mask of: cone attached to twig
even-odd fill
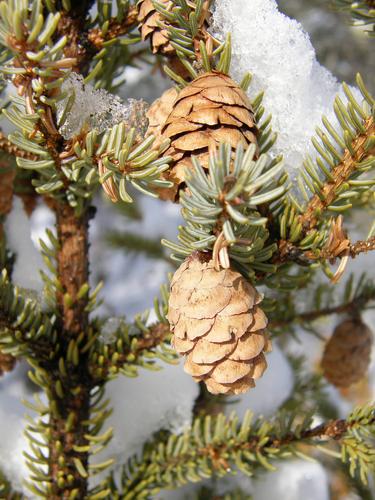
[[[173,182],[175,186],[170,189],[169,199],[175,200],[178,194],[178,190],[184,182],[186,174],[186,169],[192,168],[192,155],[196,155],[203,167],[208,167],[210,150],[215,150],[222,141],[228,143],[235,149],[240,142],[246,147],[252,143],[256,143],[257,130],[255,125],[254,114],[249,98],[239,85],[228,76],[215,70],[199,76],[178,93],[175,99],[171,103],[171,94],[164,94],[156,106],[160,108],[163,104],[163,113],[157,113],[151,105],[149,113],[153,118],[153,134],[160,130],[161,139],[167,139],[171,141],[170,147],[165,153],[173,158],[174,162],[171,168],[165,174],[165,178]],[[156,117],[161,120],[158,125]],[[169,114],[165,117],[168,110]]]
[[[159,53],[167,55],[175,53],[175,50],[170,43],[167,30],[161,25],[164,21],[163,17],[160,14],[155,7],[152,0],[140,0],[138,3],[139,13],[138,15],[139,27],[141,34],[142,40],[150,40],[151,48],[153,53]],[[158,0],[166,9],[170,8],[173,3],[168,0]]]
[[[323,372],[328,381],[338,387],[347,387],[357,382],[366,374],[370,361],[373,339],[373,335],[369,327],[357,318],[352,318],[340,323],[335,329],[332,336],[327,343],[323,354],[322,363]]]
[[[15,169],[13,168],[9,168],[6,164],[4,168],[4,166],[0,165],[0,215],[5,215],[9,213],[12,207],[14,187]]]
[[[179,353],[186,356],[184,369],[197,381],[204,381],[209,391],[214,394],[240,394],[255,386],[255,380],[261,377],[267,366],[264,354],[272,348],[266,334],[267,318],[259,305],[261,297],[253,286],[239,273],[231,269],[215,270],[214,263],[206,254],[196,252],[186,259],[172,278],[168,317],[173,335],[172,343]]]
[[[0,375],[1,377],[4,373],[12,371],[14,367],[16,362],[16,358],[9,354],[5,354],[0,351]]]

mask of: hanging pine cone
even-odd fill
[[[12,371],[14,367],[16,362],[16,358],[9,354],[5,354],[0,351],[0,376],[4,374],[6,372]]]
[[[15,174],[15,168],[8,168],[6,164],[5,167],[0,164],[0,215],[5,215],[9,213],[12,207],[13,193],[14,182]]]
[[[162,127],[167,119],[173,108],[173,105],[178,95],[177,89],[173,87],[166,90],[161,96],[161,97],[155,100],[147,111],[146,116],[148,119],[148,124],[147,135],[154,135],[157,137],[161,135],[161,131]]]
[[[234,149],[241,142],[245,147],[252,143],[256,143],[256,137],[257,131],[254,120],[254,113],[249,99],[244,91],[228,76],[216,71],[212,71],[199,76],[179,93],[172,105],[169,98],[162,96],[165,108],[171,107],[169,115],[160,127],[161,139],[171,139],[170,148],[164,153],[175,159],[171,169],[165,173],[165,178],[173,182],[175,186],[170,189],[169,199],[175,200],[177,191],[185,179],[185,169],[192,167],[191,155],[197,156],[203,166],[208,167],[210,149],[216,148],[220,142],[229,143]],[[149,113],[154,113],[151,106]],[[161,120],[165,114],[164,110],[164,115],[160,115]]]
[[[138,15],[139,27],[143,41],[150,39],[151,48],[153,53],[159,53],[167,55],[170,54],[175,53],[175,50],[169,41],[167,30],[159,25],[164,22],[163,18],[155,8],[153,4],[152,0],[140,0],[138,3],[139,13]],[[167,9],[173,4],[168,0],[159,0]]]
[[[216,272],[212,259],[207,262],[206,255],[198,252],[187,258],[174,275],[171,284],[168,318],[174,336],[172,341],[175,349],[181,354],[187,356],[184,368],[197,382],[203,380],[211,394],[240,394],[255,386],[254,380],[260,377],[266,369],[267,365],[263,352],[268,352],[272,346],[265,333],[267,319],[259,304],[261,297],[248,281],[237,272],[230,269],[222,269]]]
[[[343,322],[336,327],[332,336],[327,343],[323,354],[322,363],[322,368],[325,376],[329,382],[338,387],[347,387],[357,382],[366,374],[370,361],[373,338],[371,330],[359,319],[352,318]]]

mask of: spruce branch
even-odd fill
[[[177,354],[168,346],[170,337],[170,329],[168,324],[160,322],[148,327],[142,324],[143,330],[139,331],[139,324],[135,323],[133,329],[137,334],[130,335],[126,332],[120,330],[116,335],[116,340],[110,344],[98,344],[93,351],[91,355],[90,370],[94,380],[98,382],[114,378],[119,374],[131,377],[137,376],[139,367],[151,370],[159,370],[160,366],[155,363],[156,359],[160,359],[165,362],[172,363],[176,362]]]
[[[21,290],[10,283],[7,273],[4,269],[0,277],[0,307],[1,311],[0,322],[0,344],[2,352],[6,354],[11,354],[16,357],[23,355],[30,359],[49,360],[54,353],[53,345],[56,341],[55,317],[42,312],[39,304],[27,295],[27,292]]]
[[[184,259],[195,250],[214,251],[221,237],[222,247],[228,247],[229,256],[243,274],[250,277],[254,276],[256,271],[273,273],[276,268],[268,262],[277,248],[273,243],[267,245],[268,233],[267,228],[268,218],[262,216],[260,207],[265,205],[272,206],[273,202],[277,203],[285,194],[285,177],[278,177],[283,167],[282,158],[270,159],[265,155],[256,158],[256,145],[250,145],[245,152],[240,144],[233,155],[229,145],[221,144],[219,150],[210,157],[208,175],[197,159],[193,157],[194,168],[186,180],[188,191],[181,193],[182,213],[187,224],[179,228],[179,244],[163,240],[164,244],[174,251],[172,258],[179,261]]]
[[[350,446],[363,449],[360,461],[356,458],[354,469],[360,468],[364,480],[374,462],[374,455],[369,447],[371,436],[375,431],[375,408],[370,406],[357,409],[346,419],[330,420],[314,427],[311,426],[311,419],[308,415],[303,422],[297,423],[294,415],[288,415],[280,422],[269,422],[259,419],[253,423],[251,413],[247,413],[241,424],[236,417],[227,418],[221,414],[214,418],[209,416],[195,420],[194,425],[181,436],[171,435],[166,439],[150,443],[144,450],[142,457],[134,457],[124,469],[119,491],[112,481],[112,491],[127,500],[149,498],[163,488],[174,488],[188,481],[198,481],[214,475],[222,476],[228,473],[235,473],[237,469],[248,475],[252,475],[260,469],[274,470],[273,461],[294,456],[304,457],[299,448],[301,444],[317,446],[324,450],[330,450],[330,442],[340,444],[343,451],[343,461],[347,460]],[[357,436],[356,441],[351,441]]]
[[[332,4],[335,9],[340,11],[349,13],[352,19],[352,23],[356,26],[368,26],[370,30],[366,30],[370,37],[375,35],[375,4],[373,0],[361,0],[357,1],[349,0],[333,0]]]
[[[373,236],[366,240],[359,240],[353,243],[345,237],[340,240],[335,240],[335,248],[324,247],[319,251],[301,251],[299,247],[283,240],[280,241],[278,245],[278,256],[281,263],[289,260],[294,260],[298,257],[300,260],[305,259],[305,263],[312,262],[319,260],[328,260],[333,262],[338,258],[340,259],[348,255],[352,258],[354,258],[363,253],[375,250],[375,237]]]
[[[373,114],[374,100],[364,85],[361,77],[357,74],[357,83],[363,98],[363,103],[359,103],[348,86],[343,83],[343,89],[346,96],[346,104],[338,95],[334,103],[334,110],[341,129],[340,133],[324,116],[322,120],[325,130],[317,127],[317,137],[312,137],[312,142],[318,154],[315,164],[309,156],[306,159],[298,181],[299,189],[304,200],[301,204],[295,196],[291,195],[288,203],[284,206],[279,218],[280,239],[278,243],[279,249],[275,262],[297,261],[301,256],[310,259],[319,259],[323,262],[329,258],[348,254],[350,243],[340,225],[341,219],[332,220],[332,216],[350,209],[356,201],[363,198],[363,193],[371,192],[373,181],[368,174],[375,167],[374,144],[375,125]],[[324,260],[324,252],[328,253]],[[329,251],[333,249],[334,255]]]
[[[350,148],[346,148],[340,162],[331,171],[332,180],[327,181],[320,189],[319,194],[314,195],[305,208],[304,213],[299,216],[299,223],[301,224],[305,234],[314,229],[317,225],[321,216],[334,202],[337,198],[337,194],[342,186],[351,179],[359,164],[368,160],[373,159],[373,150],[367,146],[369,138],[375,135],[375,124],[373,116],[364,121],[363,126],[364,130],[360,133],[351,141]]]
[[[360,240],[350,245],[350,256],[353,258],[360,254],[361,253],[367,253],[367,252],[375,250],[375,235],[367,240],[362,241]]]
[[[106,235],[106,239],[109,245],[117,249],[124,249],[130,253],[145,254],[147,257],[155,259],[163,259],[170,263],[171,263],[170,259],[166,257],[160,242],[160,238],[152,238],[131,232],[110,231]]]
[[[88,374],[87,355],[80,354],[78,340],[87,338],[88,322],[88,313],[86,309],[89,294],[81,292],[88,287],[88,216],[87,211],[77,218],[73,208],[66,204],[57,204],[56,210],[57,237],[59,244],[57,255],[57,274],[60,285],[56,294],[56,301],[60,331],[60,358],[59,371],[51,374],[51,379],[47,386],[49,398],[50,418],[49,422],[50,432],[48,462],[48,475],[49,481],[48,494],[54,499],[76,495],[83,498],[87,492],[87,479],[89,444],[86,437],[88,427],[84,423],[90,420],[90,394],[94,386]],[[69,352],[72,352],[70,361]],[[64,460],[59,459],[63,456]]]
[[[133,5],[129,5],[127,10],[124,12],[120,11],[118,16],[107,19],[105,21],[101,27],[91,28],[88,32],[88,39],[97,51],[113,43],[113,40],[116,39],[132,30],[136,26],[138,11],[137,7]]]
[[[92,346],[90,350],[90,370],[94,379],[100,381],[113,378],[120,374],[131,377],[137,376],[139,367],[152,370],[159,370],[160,366],[155,363],[157,359],[170,363],[176,363],[177,355],[175,351],[170,348],[170,327],[166,317],[168,309],[168,295],[167,286],[163,285],[160,289],[161,293],[161,301],[157,297],[154,301],[154,311],[159,321],[148,326],[149,310],[135,316],[134,323],[128,324],[124,321],[119,322],[108,338],[108,334],[104,332],[104,325],[99,320],[92,325],[93,329],[99,333],[98,340]]]
[[[0,497],[6,500],[21,500],[25,497],[19,492],[13,490],[11,483],[2,470],[0,470]]]
[[[285,332],[292,333],[295,325],[300,325],[309,329],[311,328],[311,323],[316,320],[323,317],[338,314],[347,314],[355,317],[359,316],[361,312],[371,307],[375,299],[375,287],[371,279],[366,279],[364,275],[360,276],[356,283],[352,274],[347,281],[341,298],[337,301],[335,298],[333,287],[327,287],[327,284],[319,285],[311,293],[311,305],[303,311],[299,310],[295,304],[294,295],[291,290],[284,292],[280,292],[276,298],[269,298],[265,300],[265,306],[270,322],[270,328],[275,335]]]
[[[99,180],[109,198],[114,202],[121,200],[127,203],[134,202],[128,191],[129,184],[142,193],[154,197],[158,197],[154,190],[171,187],[172,183],[161,178],[161,174],[170,167],[171,157],[162,155],[170,145],[168,140],[158,143],[152,135],[140,141],[135,128],[127,130],[126,125],[123,121],[103,134],[100,145],[96,151],[96,159],[98,166]],[[92,182],[92,175],[90,181]]]

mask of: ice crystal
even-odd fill
[[[117,96],[110,93],[103,89],[95,89],[89,84],[85,84],[81,75],[73,72],[63,84],[63,91],[67,92],[67,97],[58,103],[57,110],[57,120],[60,125],[59,130],[65,139],[69,139],[78,134],[85,128],[89,130],[95,129],[99,132],[103,132],[108,129],[121,122],[125,122],[128,129],[135,127],[137,132],[141,137],[144,135],[147,125],[145,114],[147,110],[147,104],[144,100],[128,99],[124,102]]]

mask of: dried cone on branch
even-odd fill
[[[0,375],[1,377],[4,373],[12,371],[14,367],[16,362],[16,358],[11,355],[7,354],[5,354],[0,351]]]
[[[171,139],[170,147],[165,153],[174,159],[172,167],[165,175],[166,179],[172,181],[175,186],[169,190],[169,199],[175,200],[179,187],[184,183],[186,168],[192,168],[192,155],[197,156],[203,166],[208,167],[210,149],[214,150],[222,142],[229,143],[234,149],[241,142],[245,147],[252,143],[256,143],[257,130],[255,125],[254,116],[250,101],[245,92],[228,76],[219,72],[213,71],[199,76],[180,92],[172,102],[172,92],[165,93],[159,101],[151,107],[148,113],[152,126],[151,132],[155,134],[160,130],[161,139]]]
[[[205,259],[205,254],[197,253],[187,258],[172,278],[168,317],[173,335],[173,345],[178,352],[187,357],[184,368],[196,381],[204,381],[209,391],[214,394],[240,394],[255,386],[254,380],[260,378],[267,366],[264,354],[272,348],[265,332],[267,318],[258,305],[261,299],[258,293],[244,277],[237,272],[230,269],[215,270],[213,261]]]
[[[5,164],[5,168],[0,164],[0,216],[5,215],[9,213],[12,207],[13,194],[15,173],[15,169],[8,168]]]
[[[336,327],[332,336],[327,343],[324,352],[322,360],[322,366],[324,374],[328,381],[338,387],[347,387],[357,382],[366,374],[370,361],[373,338],[371,330],[360,319],[354,318],[343,322]]]
[[[141,34],[142,40],[150,40],[152,52],[164,54],[166,55],[175,53],[175,50],[169,41],[167,30],[159,25],[165,21],[154,6],[152,0],[140,0],[138,3],[139,13],[138,15],[139,27]],[[167,8],[173,4],[169,0],[159,0],[159,2]]]

